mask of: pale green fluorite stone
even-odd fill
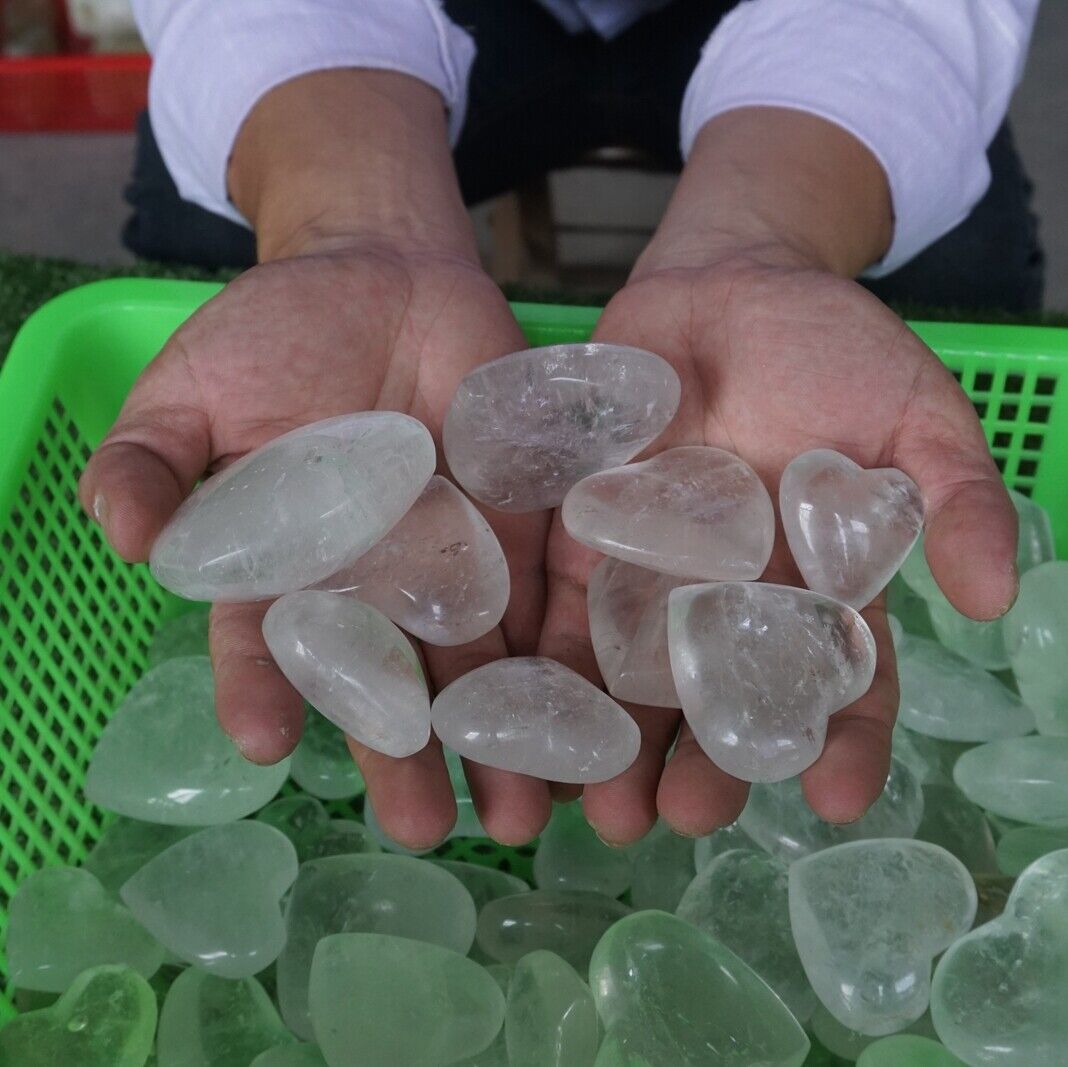
[[[537,890],[491,901],[483,907],[478,917],[477,944],[490,958],[500,962],[515,962],[533,950],[545,949],[562,957],[578,971],[584,973],[595,945],[606,930],[614,923],[630,913],[631,909],[617,900],[592,891]]]
[[[917,839],[939,845],[955,856],[973,873],[996,873],[998,869],[993,834],[982,810],[970,801],[953,785],[928,784],[923,787],[924,801],[924,815],[915,835]]]
[[[948,741],[913,731],[898,722],[892,732],[892,755],[905,764],[922,785],[932,784],[951,785],[953,766],[961,754],[973,745],[967,743]]]
[[[222,731],[215,717],[214,686],[210,660],[206,657],[185,657],[166,661],[145,674],[128,693],[107,724],[92,756],[85,782],[85,796],[94,803],[127,816],[151,822],[192,826],[224,823],[244,817],[266,804],[280,789],[288,773],[289,758],[269,767],[255,765],[243,758],[232,741]]]
[[[795,943],[809,981],[823,1005],[843,1025],[862,1033],[879,1036],[899,1031],[921,1017],[929,1003],[931,961],[971,927],[977,904],[975,885],[964,865],[943,849],[926,842],[900,839],[849,842],[801,859],[791,866],[789,876],[789,908]]]
[[[294,782],[312,796],[325,800],[347,799],[362,794],[365,788],[363,778],[346,744],[344,733],[324,716],[311,709],[306,717],[301,739],[291,758],[290,774]]]
[[[124,906],[109,896],[93,874],[80,868],[51,867],[36,871],[20,884],[10,904],[6,937],[6,957],[11,983],[24,989],[58,993],[65,991],[82,971],[105,964],[124,964],[144,977],[151,977],[163,962],[164,950]]]
[[[631,884],[631,862],[625,850],[612,848],[601,841],[587,821],[580,799],[569,803],[554,804],[551,818],[541,836],[533,862],[534,881],[539,889],[588,890],[614,897],[621,895]]]
[[[658,822],[648,834],[629,848],[632,872],[630,895],[631,903],[636,910],[651,909],[673,912],[695,873],[694,841],[672,832],[663,822]]]
[[[163,945],[183,959],[217,975],[232,979],[248,977],[262,970],[278,956],[286,939],[279,900],[297,876],[296,850],[281,832],[262,823],[244,820],[223,826],[211,827],[184,839],[150,861],[121,888],[122,898],[135,916]]]
[[[145,979],[128,967],[108,964],[83,971],[53,1005],[17,1016],[0,1029],[0,1066],[5,1067],[143,1067],[151,1052],[157,1017],[156,1000]]]
[[[462,955],[470,951],[475,931],[476,913],[471,895],[458,880],[442,868],[404,856],[374,854],[335,856],[304,863],[286,905],[286,943],[277,964],[279,1004],[287,1025],[300,1037],[309,1039],[314,1035],[308,1014],[309,978],[316,944],[327,935],[358,932],[390,935],[440,945]]]
[[[996,1067],[1063,1067],[1068,1046],[1068,890],[1068,849],[1044,855],[1021,874],[1001,917],[979,927],[953,945],[937,964],[932,991],[932,1013],[937,1033],[946,1046],[968,1064]]]
[[[996,854],[999,868],[1005,875],[1016,876],[1020,874],[1032,863],[1051,852],[1068,849],[1068,825],[1061,827],[1024,826],[1009,830],[998,841]]]
[[[458,1061],[453,1067],[510,1067],[505,1030],[503,1025],[494,1040],[484,1049],[472,1056]],[[515,965],[511,964],[489,964],[485,969],[496,981],[507,1002],[507,998]]]
[[[866,1048],[884,1038],[859,1033],[844,1026],[828,1012],[822,1004],[817,1004],[809,1024],[812,1034],[821,1045],[836,1057],[835,1067],[837,1067],[839,1060],[856,1061]],[[933,1040],[936,1037],[929,1011],[917,1020],[897,1033],[927,1037]]]
[[[316,945],[311,971],[308,998],[316,1039],[331,1067],[347,1065],[414,1065],[436,1067],[470,1056],[487,1047],[500,1032],[506,1003],[496,980],[484,968],[447,948],[411,939],[371,933],[345,933],[326,936]]]
[[[155,630],[148,650],[147,665],[150,669],[167,660],[185,656],[207,656],[209,652],[209,605],[198,605],[164,622]]]
[[[684,893],[676,911],[679,917],[715,938],[748,964],[779,996],[801,1023],[806,1021],[816,1005],[816,999],[798,956],[791,928],[788,889],[788,870],[785,864],[766,854],[740,849],[726,852],[715,859],[696,876]]]
[[[887,611],[897,619],[905,633],[922,637],[931,638],[935,636],[926,600],[909,587],[899,572],[887,587]]]
[[[327,1063],[318,1047],[309,1043],[285,1044],[263,1052],[253,1060],[249,1067],[328,1067]]]
[[[117,897],[121,886],[146,863],[167,848],[200,829],[199,827],[175,826],[143,822],[119,816],[105,830],[82,864],[83,868],[94,874],[108,892]]]
[[[178,977],[168,993],[161,1010],[157,1043],[158,1067],[246,1067],[262,1052],[294,1040],[283,1025],[270,998],[256,979],[226,980],[191,967]]]
[[[800,781],[796,778],[777,783],[753,785],[747,805],[739,818],[739,825],[760,847],[787,863],[804,856],[841,843],[876,838],[910,837],[915,833],[923,815],[923,796],[919,783],[911,771],[895,757],[883,792],[864,816],[850,824],[837,825],[823,821],[809,807],[802,794]]]
[[[771,1067],[800,1067],[808,1053],[809,1041],[790,1011],[754,971],[716,939],[673,916],[655,910],[634,913],[614,925],[597,945],[590,963],[590,984],[602,1021],[607,1028],[622,1027],[630,1056],[645,1056],[652,1065],[723,1065],[762,1064]]]
[[[857,1061],[857,1067],[967,1067],[960,1060],[935,1040],[918,1035],[898,1034],[877,1040],[863,1051]]]
[[[502,897],[530,891],[530,887],[523,879],[498,869],[461,861],[438,859],[428,861],[447,871],[459,880],[472,896],[476,911],[480,911],[488,902]]]
[[[967,797],[984,809],[1009,818],[1032,824],[1054,825],[1068,822],[1068,737],[1031,736],[992,742],[976,747],[963,754],[954,767],[954,781]]]
[[[718,856],[732,849],[747,849],[762,851],[762,847],[743,830],[738,821],[715,831],[709,835],[697,839],[694,843],[694,859],[696,871],[700,872]]]
[[[976,666],[986,670],[1003,670],[1009,666],[1009,657],[1006,645],[1005,621],[1002,617],[991,621],[976,621],[958,612],[944,597],[928,602],[928,609],[936,638],[942,646]]]
[[[599,1042],[599,1026],[597,1013],[589,987],[567,962],[551,952],[535,951],[522,958],[515,967],[507,996],[505,1019],[506,1044],[511,1067],[591,1067],[597,1053]]]
[[[294,796],[276,800],[257,813],[256,819],[274,827],[287,836],[296,850],[300,862],[332,855],[380,852],[380,847],[369,829],[357,820],[331,819],[319,801],[309,796]]]

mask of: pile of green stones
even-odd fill
[[[41,869],[22,880],[10,906],[5,958],[18,1014],[0,1030],[0,1067],[445,1067],[683,1067],[687,1065],[917,1067],[1065,1067],[1068,1049],[1068,692],[1042,651],[1068,637],[1068,564],[1055,563],[1042,509],[1020,499],[1023,596],[1008,620],[982,625],[949,616],[916,551],[889,590],[903,695],[891,770],[881,798],[851,825],[824,824],[807,808],[797,779],[756,785],[738,822],[696,842],[659,825],[632,847],[612,848],[599,841],[577,802],[557,805],[533,856],[531,882],[491,866],[404,851],[380,831],[340,730],[311,709],[295,754],[272,768],[246,763],[215,722],[205,609],[195,608],[159,628],[147,670],[117,710],[98,744],[84,788],[110,819],[82,865]],[[484,837],[457,755],[446,752],[459,810],[452,837]]]

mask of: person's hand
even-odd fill
[[[887,308],[854,282],[830,272],[827,256],[799,241],[778,241],[773,235],[706,230],[698,235],[693,212],[680,219],[675,206],[624,289],[610,302],[597,327],[595,339],[644,347],[668,359],[682,379],[682,404],[673,423],[647,454],[683,444],[711,445],[735,452],[755,468],[776,502],[780,473],[798,453],[821,446],[839,450],[866,468],[895,466],[909,474],[923,491],[927,512],[926,552],[935,577],[951,602],[967,616],[990,620],[1006,611],[1015,597],[1015,515],[968,398],[932,352]],[[619,778],[584,790],[586,816],[605,840],[624,844],[644,834],[659,812],[671,826],[688,835],[703,835],[735,819],[749,789],[711,764],[678,714],[669,710],[629,706],[644,735],[639,760]],[[863,612],[878,643],[876,679],[866,696],[829,718],[826,749],[801,778],[806,800],[819,815],[832,822],[852,822],[878,797],[886,777],[898,695],[894,658],[881,597]],[[546,553],[550,595],[540,649],[597,681],[586,613],[586,579],[599,556],[570,539],[556,516]],[[775,552],[762,580],[802,585],[779,525]]]
[[[101,524],[110,544],[128,561],[144,560],[163,525],[200,478],[296,426],[342,413],[381,408],[409,413],[427,425],[440,445],[441,422],[460,378],[480,363],[526,346],[499,288],[481,271],[457,193],[451,218],[430,232],[376,224],[374,232],[349,233],[317,215],[312,225],[257,225],[262,257],[271,259],[237,278],[179,329],[136,383],[115,425],[89,462],[81,483],[82,502]],[[215,606],[211,619],[211,646],[219,721],[251,761],[271,764],[296,746],[303,723],[303,703],[268,655],[260,628],[267,603]],[[491,659],[534,651],[544,598],[543,557],[547,515],[509,516],[487,513],[510,562],[512,602],[502,626],[467,646],[421,649],[434,689]],[[389,834],[409,847],[428,847],[443,838],[455,819],[455,804],[439,744],[435,741],[410,759],[392,759],[350,741],[380,822]],[[550,808],[548,787],[535,779],[468,764],[467,773],[481,819],[489,832],[503,842],[525,842],[543,826]],[[294,201],[280,195],[272,201],[285,216]],[[444,129],[439,102],[430,118]],[[429,153],[426,141],[414,138],[424,158]],[[416,92],[437,95],[414,82]]]

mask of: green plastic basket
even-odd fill
[[[79,862],[101,833],[104,817],[80,792],[89,756],[111,710],[143,670],[149,639],[160,620],[181,611],[180,603],[156,585],[144,566],[128,566],[114,556],[77,506],[76,483],[87,457],[112,423],[134,379],[179,324],[220,288],[206,283],[133,279],[103,281],[75,289],[44,305],[22,326],[0,378],[0,875],[0,936],[6,924],[7,904],[18,882],[42,865]],[[943,358],[975,401],[994,454],[1009,483],[1044,504],[1052,513],[1061,555],[1068,554],[1068,497],[1062,489],[1068,462],[1068,331],[1051,328],[913,323],[913,328]],[[595,308],[518,304],[513,308],[531,344],[580,341],[589,336],[599,313]],[[484,841],[462,840],[448,844],[448,854],[529,873],[529,850],[506,850]],[[0,1023],[14,1011],[9,998],[0,991]]]

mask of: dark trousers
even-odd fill
[[[471,205],[500,194],[545,171],[574,165],[592,149],[616,145],[640,150],[655,168],[677,173],[682,164],[678,148],[678,117],[683,93],[704,42],[734,0],[679,0],[641,20],[611,43],[590,34],[569,35],[532,0],[445,0],[449,16],[473,35],[479,50],[470,78],[468,113],[454,157],[464,198]],[[1043,261],[1035,219],[1030,210],[1031,187],[1005,125],[988,148],[992,185],[966,220],[892,275],[864,283],[881,298],[892,303],[915,303],[970,312],[1038,310],[1042,303]],[[247,267],[255,261],[255,241],[248,230],[181,199],[158,151],[147,116],[141,117],[133,176],[125,194],[134,211],[124,231],[125,245],[142,257],[209,267]]]

